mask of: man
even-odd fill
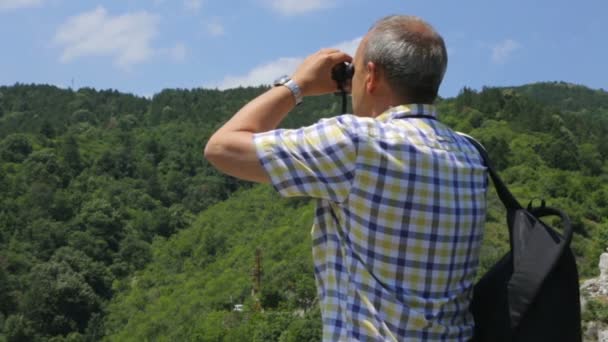
[[[432,27],[419,18],[406,16],[391,16],[378,21],[365,36],[353,58],[336,49],[324,49],[308,57],[289,80],[263,94],[249,103],[211,137],[205,149],[205,156],[217,169],[236,177],[257,182],[270,182],[282,196],[306,196],[318,199],[312,234],[315,271],[323,320],[323,339],[329,341],[379,340],[404,341],[467,340],[471,338],[474,324],[469,308],[485,218],[486,170],[475,148],[437,120],[433,104],[447,65],[447,54],[443,39]],[[302,97],[331,93],[338,89],[331,77],[332,67],[345,62],[354,62],[355,72],[351,87],[354,115],[345,115],[323,120],[312,126],[293,130],[273,130]]]

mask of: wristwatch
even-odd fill
[[[296,104],[297,105],[298,105],[303,101],[303,97],[302,92],[300,88],[289,76],[285,75],[286,76],[282,76],[275,81],[273,85],[276,87],[279,86],[286,86],[291,92],[294,97]]]

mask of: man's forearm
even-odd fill
[[[224,133],[235,132],[243,132],[256,133],[265,132],[276,128],[285,117],[290,110],[295,106],[295,100],[291,92],[287,87],[282,86],[272,88],[268,91],[254,99],[242,108],[211,137],[210,142],[215,138],[220,138]]]

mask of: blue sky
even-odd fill
[[[217,87],[222,89],[243,85],[268,84],[282,74],[290,74],[304,57],[324,47],[338,47],[353,54],[359,40],[376,20],[388,14],[412,14],[426,19],[444,36],[449,50],[449,67],[439,94],[445,97],[455,96],[462,87],[502,86],[554,80],[583,84],[593,88],[608,88],[608,0],[467,1],[359,0],[152,0],[92,1],[58,0],[0,0],[0,85],[19,83],[42,83],[68,87],[110,88],[149,97],[165,88]]]

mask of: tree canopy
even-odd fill
[[[167,89],[149,99],[111,90],[61,89],[52,86],[19,84],[0,88],[0,341],[181,340],[225,341],[319,341],[321,325],[313,274],[309,236],[313,205],[306,199],[282,200],[270,186],[254,186],[217,173],[201,155],[206,140],[227,118],[266,88],[241,88],[224,91],[204,89]],[[504,88],[463,89],[459,96],[438,102],[441,121],[482,141],[505,181],[523,204],[538,197],[569,212],[576,229],[573,245],[582,278],[595,275],[598,256],[608,245],[608,92],[560,82]],[[508,249],[503,207],[491,193],[479,275]],[[284,121],[283,127],[298,127],[338,113],[338,98],[324,96],[307,99]],[[262,252],[262,286],[254,297],[251,274],[257,249]]]

